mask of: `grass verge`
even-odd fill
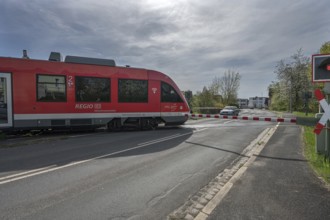
[[[330,163],[329,159],[325,159],[325,156],[317,153],[315,149],[315,135],[313,131],[314,127],[304,126],[304,132],[303,136],[304,138],[305,148],[304,150],[306,158],[311,166],[316,172],[319,176],[323,178],[329,185],[330,183]]]
[[[315,113],[309,113],[306,115],[305,113],[301,112],[294,112],[292,113],[298,117],[309,117],[314,118],[315,117]]]

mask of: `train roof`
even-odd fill
[[[64,63],[79,64],[95,65],[102,66],[116,67],[116,64],[114,60],[112,59],[95,58],[89,57],[73,56],[69,55],[65,57],[64,62],[61,53],[57,52],[51,52],[48,61],[51,61]],[[22,59],[30,59],[27,54],[26,50],[23,50],[23,55]],[[13,58],[11,57],[2,57],[5,58]],[[39,60],[42,61],[46,61],[48,60]],[[21,58],[17,58],[15,59],[19,59]],[[30,60],[34,60],[36,59],[32,59]]]
[[[127,68],[138,70],[141,70],[153,72],[153,74],[158,74],[163,75],[169,78],[166,74],[160,72],[155,70],[148,69],[137,67],[132,67],[128,65],[124,66],[117,66],[115,61],[112,59],[95,58],[89,57],[74,56],[68,55],[63,59],[61,53],[57,52],[51,52],[48,61],[47,59],[43,60],[41,59],[33,59],[29,57],[28,58],[27,51],[23,49],[23,57],[0,57],[0,59],[2,58],[9,59],[13,59],[29,61],[36,61],[47,62],[67,64],[89,65],[103,66],[106,67]]]
[[[84,64],[93,65],[97,65],[106,66],[115,67],[116,65],[115,61],[112,59],[92,58],[90,57],[70,56],[66,56],[64,62],[69,63]],[[60,62],[62,61],[62,57],[60,53],[58,52],[51,52],[50,56],[49,57],[49,61],[56,61]]]

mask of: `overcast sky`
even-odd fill
[[[330,13],[329,0],[278,0],[274,1],[260,0],[71,0],[0,0],[0,56],[21,57],[23,49],[27,49],[31,59],[48,59],[50,51],[61,52],[63,56],[71,55],[115,59],[117,65],[126,65],[157,70],[169,75],[178,85],[181,90],[201,91],[204,86],[209,86],[215,76],[221,77],[226,70],[233,69],[239,72],[242,77],[238,97],[245,98],[256,96],[268,96],[267,86],[276,78],[274,71],[277,62],[283,59],[287,59],[301,47],[307,57],[317,52],[323,43],[330,40]]]

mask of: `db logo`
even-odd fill
[[[324,96],[320,90],[318,89],[319,90],[315,90],[315,95],[324,111],[324,113],[320,120],[316,126],[314,130],[314,134],[315,132],[318,136],[320,134],[322,130],[325,126],[328,120],[330,120],[330,107],[328,103],[326,101]]]

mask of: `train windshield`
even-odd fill
[[[161,101],[164,102],[183,102],[183,101],[179,95],[172,86],[164,82],[162,82],[161,85]]]

